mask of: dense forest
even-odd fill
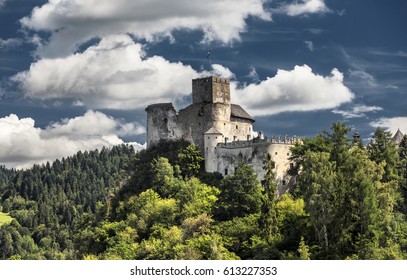
[[[312,138],[307,138],[292,148],[292,168],[289,172],[297,177],[297,183],[289,193],[279,195],[274,178],[274,164],[269,156],[264,162],[265,178],[260,182],[250,166],[242,163],[238,165],[235,174],[224,178],[218,173],[206,173],[203,169],[203,159],[195,146],[183,141],[159,143],[155,146],[137,153],[129,146],[124,145],[99,151],[85,152],[26,170],[10,170],[0,167],[0,259],[311,259],[407,259],[407,136],[398,147],[392,142],[390,134],[380,129],[376,130],[371,140],[366,146],[348,136],[350,129],[339,121],[333,124],[330,131],[325,131]]]

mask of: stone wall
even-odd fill
[[[216,153],[216,170],[224,176],[229,175],[233,175],[237,166],[242,162],[250,165],[261,181],[264,177],[263,162],[267,153],[270,154],[272,159],[276,164],[275,173],[276,181],[279,188],[279,193],[283,193],[295,183],[295,179],[288,175],[287,172],[290,167],[291,162],[288,158],[292,155],[290,149],[294,145],[290,143],[273,143],[265,141],[261,141],[256,143],[252,141],[236,141],[236,142],[224,144],[218,144],[215,153]],[[215,169],[212,165],[210,169]]]
[[[148,147],[156,143],[161,139],[168,140],[180,139],[183,136],[179,128],[177,118],[177,112],[171,103],[162,103],[158,104],[151,105],[146,108],[147,114],[147,147]]]
[[[217,77],[208,77],[204,78],[194,79],[192,82],[192,87],[193,97],[192,95],[193,104],[200,103],[217,103],[230,104],[230,83],[228,79],[221,78]]]

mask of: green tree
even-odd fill
[[[369,158],[378,164],[385,163],[385,173],[383,176],[383,181],[388,182],[392,180],[398,180],[399,176],[397,168],[399,165],[399,155],[397,147],[392,140],[391,133],[383,130],[378,127],[375,131],[372,139],[367,146],[367,150],[369,155]]]
[[[330,154],[324,152],[320,153],[310,151],[306,153],[304,157],[303,170],[299,177],[299,186],[303,191],[306,204],[306,209],[310,216],[310,219],[315,230],[318,242],[324,249],[326,253],[329,251],[330,245],[330,240],[332,232],[332,227],[334,220],[336,207],[338,203],[335,196],[336,190],[336,186],[337,177],[335,171],[336,167],[335,163],[330,162]]]
[[[309,260],[311,259],[310,254],[309,246],[305,244],[304,238],[302,235],[301,238],[298,249],[299,257],[300,260]]]
[[[181,183],[179,191],[176,195],[176,199],[179,201],[181,210],[181,217],[184,218],[196,216],[205,213],[211,215],[216,201],[218,200],[218,196],[220,192],[216,187],[212,187],[202,183],[197,178],[193,178]]]
[[[399,169],[399,175],[400,173],[399,181],[400,189],[402,193],[403,197],[404,203],[402,203],[401,208],[402,211],[406,216],[407,212],[407,135],[404,135],[404,136],[399,146],[399,156],[400,160]]]
[[[204,158],[201,155],[194,144],[190,144],[184,149],[180,150],[180,151],[177,156],[176,164],[180,167],[182,176],[185,178],[190,178],[194,176],[198,176],[199,174],[203,169]]]
[[[160,157],[152,161],[151,168],[153,172],[151,188],[156,192],[162,197],[165,198],[174,197],[179,189],[179,181],[174,176],[174,169],[167,158]]]
[[[278,192],[278,187],[276,183],[275,178],[274,172],[275,164],[272,160],[270,154],[267,153],[266,157],[263,163],[264,167],[265,175],[262,181],[263,192],[262,201],[261,214],[259,220],[259,226],[264,235],[265,238],[270,245],[274,241],[280,239],[279,233],[278,222],[277,198]]]
[[[224,178],[220,186],[220,190],[221,192],[219,196],[218,205],[216,212],[216,217],[221,220],[228,220],[234,217],[243,217],[250,214],[259,213],[262,205],[262,189],[258,181],[257,176],[251,167],[244,163],[240,163],[236,170],[234,175]]]

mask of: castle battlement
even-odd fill
[[[211,77],[207,77],[194,79],[192,81],[193,84],[212,83],[217,83],[230,84],[230,80],[226,78],[219,77],[213,76],[209,76]]]

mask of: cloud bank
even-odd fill
[[[178,30],[199,30],[203,32],[203,41],[217,40],[223,43],[229,43],[240,39],[240,33],[246,31],[246,19],[250,16],[266,20],[271,20],[271,15],[263,7],[263,0],[247,0],[243,1],[227,0],[208,0],[204,2],[196,0],[152,0],[146,1],[118,0],[114,1],[108,0],[49,0],[48,3],[34,9],[29,17],[22,18],[21,23],[28,30],[51,32],[50,40],[41,47],[38,52],[43,57],[54,57],[68,54],[79,45],[95,37],[101,37],[122,33],[131,34],[138,38],[153,41],[166,37],[172,37],[172,32]]]
[[[227,68],[218,64],[212,64],[212,71],[197,72],[187,65],[170,62],[159,56],[144,57],[141,45],[136,43],[127,35],[118,35],[102,39],[98,46],[92,46],[82,53],[78,53],[65,58],[43,59],[31,65],[30,70],[17,74],[12,80],[19,82],[23,90],[28,97],[44,100],[68,98],[75,99],[74,103],[93,109],[144,109],[150,104],[175,101],[180,100],[191,93],[191,80],[200,76],[217,75],[233,79],[235,75]],[[256,84],[251,84],[239,89],[236,82],[232,82],[232,96],[235,102],[243,105],[254,115],[270,115],[290,111],[308,111],[334,108],[353,99],[353,94],[343,83],[343,74],[336,69],[332,70],[331,76],[324,77],[314,73],[308,65],[297,66],[291,71],[279,70],[276,76]]]
[[[336,69],[331,70],[331,75],[326,77],[313,73],[312,69],[306,65],[301,66],[295,66],[293,70],[289,71],[285,70],[278,70],[276,76],[268,78],[258,84],[251,84],[243,88],[234,88],[233,102],[244,105],[252,115],[271,115],[283,112],[296,111],[309,111],[335,108],[341,104],[349,102],[354,98],[354,94],[343,83],[343,74]]]
[[[72,155],[79,151],[99,149],[103,147],[109,147],[125,143],[119,136],[134,135],[145,133],[145,128],[136,123],[124,123],[100,112],[88,111],[82,116],[70,119],[65,119],[58,123],[53,124],[44,129],[35,127],[35,121],[31,118],[25,118],[19,119],[17,115],[12,114],[0,119],[0,164],[10,168],[28,168],[35,164],[45,163],[45,162]],[[143,146],[137,143],[133,143],[136,149],[141,149]]]
[[[73,54],[63,58],[44,58],[32,64],[29,70],[16,75],[12,79],[20,84],[27,97],[43,100],[47,99],[70,98],[76,100],[76,104],[82,104],[88,108],[96,109],[100,108],[119,109],[143,109],[152,103],[170,102],[187,95],[191,94],[191,79],[198,77],[198,73],[189,66],[178,63],[172,63],[159,56],[155,56],[146,58],[141,45],[135,42],[127,35],[113,35],[103,39],[96,45],[90,47],[82,53]]]

